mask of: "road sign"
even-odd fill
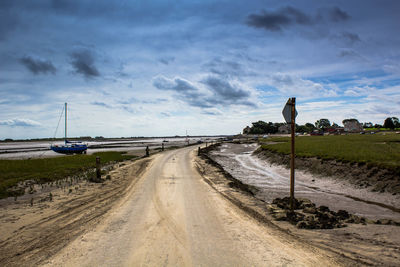
[[[289,98],[282,112],[284,118],[286,122],[290,124],[291,123],[292,105],[291,98]],[[295,119],[297,116],[298,115],[297,110],[295,110]]]
[[[294,209],[294,197],[295,175],[295,117],[296,119],[298,113],[297,112],[295,108],[295,104],[296,100],[294,96],[293,98],[289,98],[282,112],[283,115],[287,123],[291,125],[291,146],[290,177],[290,208],[292,212]]]

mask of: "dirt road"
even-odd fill
[[[195,152],[193,146],[156,155],[148,169],[121,202],[109,212],[107,217],[93,230],[80,236],[45,263],[52,266],[250,266],[327,266],[340,264],[335,257],[324,251],[302,243],[289,235],[258,222],[233,205],[207,184],[203,180],[194,167]]]

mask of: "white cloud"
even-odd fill
[[[366,96],[371,93],[377,90],[378,89],[368,86],[363,86],[365,87],[357,86],[353,86],[355,87],[351,87],[346,90],[345,90],[343,94],[346,96]]]
[[[41,123],[38,122],[33,120],[27,119],[20,119],[16,118],[14,119],[4,120],[0,121],[0,125],[7,126],[16,127],[14,126],[31,127],[36,127],[41,126]]]
[[[294,96],[306,98],[325,97],[334,97],[338,95],[338,89],[336,85],[332,84],[325,84],[314,82],[310,80],[304,79],[298,76],[288,74],[284,73],[274,73],[276,74],[269,75],[268,84],[276,88],[283,94],[290,96]]]

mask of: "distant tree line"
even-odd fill
[[[329,129],[336,129],[341,127],[338,124],[329,122],[330,119],[322,118],[313,123],[308,123],[301,125],[296,124],[296,132],[305,132],[309,133],[315,131],[325,131]],[[279,132],[279,128],[287,123],[280,123],[266,122],[261,120],[253,123],[248,131],[249,134],[274,134]],[[370,122],[366,122],[362,123],[362,128],[383,128],[392,129],[400,128],[400,120],[396,117],[387,117],[382,125],[378,124],[374,124]],[[357,119],[353,118],[342,120],[343,125],[353,122],[354,123],[360,123]]]
[[[267,122],[269,123],[259,120],[261,121],[253,122],[251,127],[250,128],[250,134],[272,134],[277,133],[280,126],[284,125],[284,123],[277,123]]]
[[[385,119],[383,125],[381,124],[374,124],[370,122],[367,122],[363,123],[363,127],[366,128],[375,128],[379,129],[380,128],[392,129],[400,128],[400,123],[399,118],[395,117],[389,117]]]

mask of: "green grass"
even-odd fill
[[[393,131],[391,130],[393,129],[387,128],[376,128],[372,127],[374,128],[364,128],[365,131]],[[396,131],[400,130],[400,128],[396,128],[394,129],[393,130]]]
[[[99,152],[92,155],[74,155],[52,158],[35,159],[25,160],[0,160],[0,198],[11,196],[13,194],[7,191],[7,189],[16,185],[21,181],[28,180],[34,180],[40,183],[50,182],[68,177],[69,176],[78,175],[96,166],[95,161],[98,155],[101,159],[101,163],[104,164],[114,161],[121,161],[134,158],[136,156],[130,156],[122,154],[119,152]]]
[[[400,172],[400,134],[393,134],[385,133],[387,134],[364,135],[354,134],[354,135],[320,136],[302,136],[296,137],[296,155],[302,157],[316,157],[324,159],[334,159],[339,161],[365,164],[392,169]],[[271,151],[284,154],[290,154],[290,137],[276,137],[274,138],[269,138],[265,141],[270,141],[279,142],[276,144],[263,144],[261,148]]]

